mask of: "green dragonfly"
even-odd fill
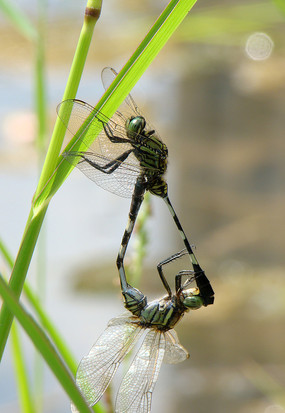
[[[175,293],[173,294],[167,282],[162,281],[167,292],[166,296],[148,303],[147,298],[142,292],[129,285],[128,293],[122,292],[126,299],[126,307],[132,314],[125,314],[110,320],[106,329],[85,357],[80,362],[76,377],[76,382],[90,407],[100,400],[122,361],[138,342],[143,341],[123,379],[116,397],[115,408],[115,413],[149,413],[151,409],[152,394],[158,377],[162,362],[174,364],[181,362],[190,357],[187,351],[180,343],[178,337],[173,328],[185,313],[191,310],[198,309],[206,304],[197,287],[189,288],[189,284],[193,281],[197,281],[197,275],[192,271],[182,270],[175,276]],[[168,262],[180,257],[188,252],[182,251],[168,258]],[[78,413],[77,408],[72,403],[71,407],[72,413]],[[182,282],[184,275],[188,278],[187,282]],[[158,265],[162,267],[164,261]]]
[[[60,118],[72,134],[76,134],[80,128],[84,129],[78,139],[83,138],[86,132],[90,133],[101,130],[100,134],[90,147],[84,151],[76,152],[72,151],[64,152],[63,156],[72,164],[76,166],[89,178],[103,188],[123,197],[132,197],[128,220],[121,243],[117,258],[117,262],[122,290],[125,300],[128,295],[129,288],[124,269],[124,259],[129,241],[135,224],[136,219],[146,191],[158,196],[164,200],[174,220],[189,255],[196,278],[196,282],[205,305],[212,304],[214,300],[214,292],[208,279],[200,266],[172,205],[168,196],[168,187],[164,177],[167,167],[168,149],[157,133],[148,123],[140,111],[132,98],[129,94],[125,101],[127,111],[119,111],[110,119],[90,105],[80,100],[74,99],[64,101],[58,106],[57,111]],[[113,68],[105,68],[102,72],[102,81],[106,90],[117,74]],[[82,126],[88,117],[89,121],[87,126]]]

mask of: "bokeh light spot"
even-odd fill
[[[274,44],[272,40],[267,34],[263,33],[255,33],[248,37],[245,48],[246,53],[248,57],[254,60],[264,60],[270,57],[271,53],[272,53],[273,47]]]

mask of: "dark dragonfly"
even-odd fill
[[[127,109],[124,113],[117,111],[111,120],[88,104],[80,100],[73,99],[64,101],[58,106],[57,111],[60,118],[73,135],[77,133],[91,113],[93,116],[82,132],[81,138],[87,133],[102,129],[99,135],[86,152],[64,152],[63,156],[71,163],[76,166],[89,178],[105,189],[124,197],[132,197],[128,222],[122,240],[117,259],[117,265],[119,272],[122,290],[125,297],[128,295],[129,287],[126,277],[123,263],[126,251],[145,192],[147,191],[162,198],[168,207],[181,236],[190,258],[200,293],[204,300],[205,305],[212,304],[214,300],[214,292],[208,279],[200,266],[178,218],[168,196],[168,188],[164,177],[167,167],[168,150],[154,129],[150,127],[145,118],[140,112],[130,94],[125,101]],[[105,68],[102,72],[102,81],[106,90],[117,74],[113,68]],[[162,265],[169,262],[168,258]],[[169,288],[168,292],[170,297],[171,293]]]
[[[138,290],[129,285],[128,293],[122,291],[126,301],[126,307],[132,314],[125,314],[110,320],[106,329],[85,357],[80,362],[76,376],[76,383],[90,406],[96,404],[102,396],[124,358],[142,337],[142,343],[121,383],[115,402],[115,413],[149,413],[151,409],[152,394],[158,377],[162,362],[173,364],[183,361],[190,356],[187,351],[180,343],[176,333],[173,328],[186,312],[197,309],[206,304],[197,287],[189,288],[189,284],[198,278],[193,271],[180,271],[175,278],[175,294],[172,293],[167,282],[163,282],[167,292],[166,296],[148,303],[147,298]],[[179,257],[188,252],[182,252],[169,258],[169,262]],[[182,283],[183,276],[192,276],[187,283]],[[78,413],[77,409],[72,403],[72,413]],[[160,263],[160,267],[164,264]]]

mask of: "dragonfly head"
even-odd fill
[[[144,117],[140,116],[135,116],[137,117],[132,117],[126,120],[126,124],[125,124],[127,136],[130,138],[131,138],[135,135],[133,134],[141,134],[144,129],[146,125],[146,121],[145,121]]]
[[[198,309],[204,305],[204,301],[200,294],[200,292],[198,288],[190,288],[183,291],[182,290],[181,296],[182,302],[185,307],[190,310],[190,309],[193,310]]]

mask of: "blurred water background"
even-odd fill
[[[184,23],[154,62],[133,91],[134,98],[169,147],[169,194],[191,242],[196,245],[196,253],[216,292],[215,305],[186,316],[176,328],[182,343],[190,351],[191,359],[177,366],[163,366],[153,398],[153,412],[238,413],[285,413],[285,354],[284,349],[285,293],[285,216],[284,212],[285,190],[284,134],[285,124],[285,53],[284,6],[281,1],[231,1],[199,0]],[[46,249],[46,309],[79,361],[112,318],[123,312],[115,260],[127,218],[129,202],[99,188],[78,171],[74,171],[49,205],[42,241]],[[39,161],[35,146],[36,120],[34,108],[34,47],[0,14],[0,79],[1,89],[0,114],[0,235],[12,253],[17,253],[39,174]],[[100,76],[103,67],[110,66],[120,70],[167,2],[112,0],[104,3],[77,97],[94,105],[103,92]],[[48,1],[47,9],[46,50],[46,75],[50,134],[56,117],[55,107],[61,100],[80,30],[85,1]],[[140,288],[152,298],[163,293],[156,271],[156,263],[183,247],[171,218],[162,200],[152,198],[152,215],[148,223],[149,235],[148,252]],[[10,349],[7,345],[0,371],[0,412],[19,413],[19,409]],[[69,401],[51,373],[45,368],[44,411],[48,413],[69,412]],[[17,5],[35,22],[37,5],[35,1],[18,0]],[[23,345],[32,372],[35,352],[23,333]],[[27,279],[34,285],[38,262],[36,251]],[[169,279],[174,278],[175,266],[167,272]],[[69,224],[76,214],[78,225]],[[0,257],[0,271],[6,270]],[[187,260],[178,264],[185,268]]]

